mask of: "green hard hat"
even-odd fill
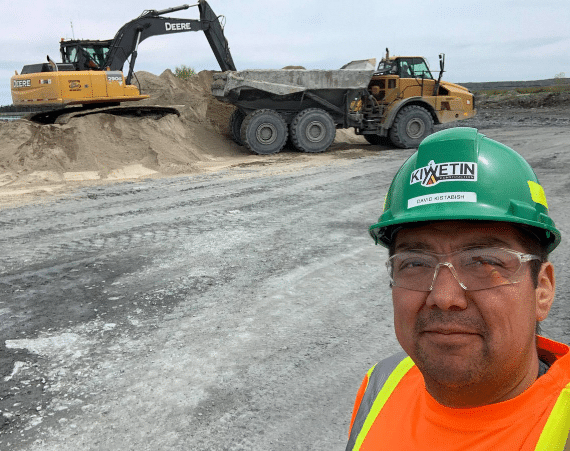
[[[412,223],[448,220],[478,220],[508,222],[532,228],[533,231],[546,246],[547,252],[551,252],[560,242],[561,236],[549,214],[544,191],[530,165],[514,150],[481,134],[474,128],[459,127],[434,133],[422,141],[418,149],[401,167],[393,179],[385,199],[383,211],[377,223],[371,226],[369,230],[376,243],[389,247],[397,230]]]

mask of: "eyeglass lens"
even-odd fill
[[[475,248],[462,250],[446,255],[433,254],[420,251],[406,251],[395,254],[387,262],[388,271],[393,285],[400,287],[418,291],[431,291],[436,275],[438,271],[444,270],[443,266],[447,266],[465,290],[480,290],[518,282],[517,276],[523,262],[536,257],[510,250],[497,248]]]

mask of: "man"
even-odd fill
[[[439,451],[480,450],[564,450],[570,430],[570,354],[568,346],[537,336],[538,323],[546,318],[553,301],[555,289],[554,269],[547,256],[560,242],[560,233],[550,217],[544,192],[528,163],[513,150],[468,128],[456,128],[435,133],[424,140],[416,153],[403,164],[391,184],[379,222],[369,228],[375,242],[389,248],[388,271],[391,282],[396,336],[404,351],[379,363],[368,372],[357,395],[347,450],[435,450]]]

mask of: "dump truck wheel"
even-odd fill
[[[288,134],[288,128],[286,123],[279,113],[273,110],[267,109],[260,109],[253,112],[246,116],[242,123],[240,136],[241,140],[248,149],[258,154],[273,154],[279,152],[284,146],[287,140]]]
[[[395,146],[402,148],[413,148],[418,147],[422,140],[433,132],[433,119],[429,112],[423,107],[416,105],[411,105],[404,108],[398,113],[390,131],[389,137]]]
[[[321,109],[313,108],[304,110],[297,114],[291,124],[291,139],[295,147],[300,151],[313,153],[322,152],[328,149],[333,142],[336,134],[336,128],[332,117],[325,111]]]
[[[231,135],[233,141],[240,145],[243,145],[243,141],[241,139],[241,126],[246,115],[240,108],[236,108],[230,117],[229,123],[229,127]]]
[[[381,136],[374,134],[364,134],[366,135],[362,135],[367,141],[369,143],[372,145],[379,145],[388,146],[392,144],[391,139],[387,136]]]

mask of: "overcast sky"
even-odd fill
[[[237,68],[280,68],[287,65],[302,65],[309,69],[337,69],[351,60],[374,58],[381,59],[387,46],[392,54],[425,56],[434,70],[438,69],[438,53],[446,53],[446,73],[443,79],[453,82],[528,80],[551,78],[563,71],[570,78],[570,1],[566,0],[441,0],[437,1],[413,0],[386,1],[378,0],[210,0],[209,4],[217,15],[225,15],[225,32]],[[123,24],[135,18],[146,9],[162,9],[182,4],[182,0],[108,0],[90,1],[52,0],[48,1],[0,0],[0,105],[11,104],[10,77],[24,65],[43,62],[48,54],[54,61],[60,61],[59,38],[94,39],[110,39]],[[199,70],[219,68],[203,32],[190,32],[149,38],[140,45],[136,68],[157,74],[183,64]],[[199,18],[198,8],[170,14],[180,18]]]

